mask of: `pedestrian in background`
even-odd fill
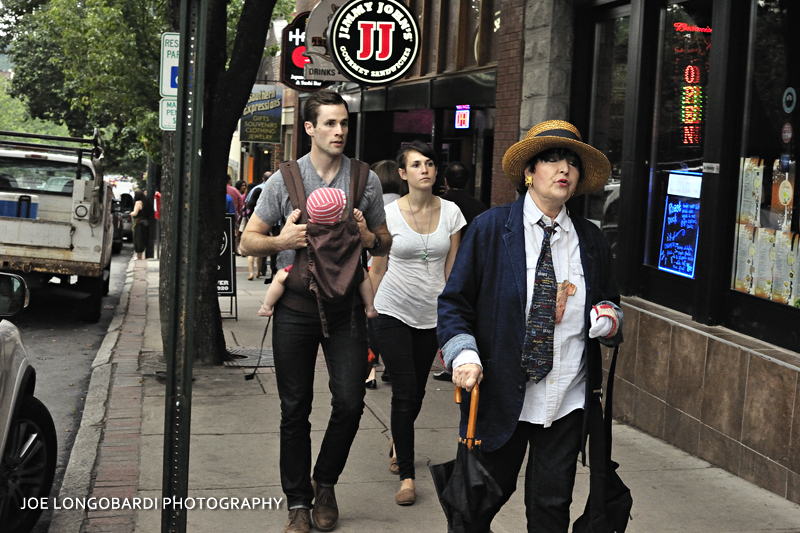
[[[247,223],[254,212],[258,200],[262,192],[262,188],[256,188],[251,183],[253,195],[249,194],[247,195],[251,198],[245,203],[245,215],[243,216],[244,224],[240,225],[243,233]],[[256,257],[251,255],[247,255],[248,271],[249,273],[248,280],[260,278],[264,273],[262,269],[262,257]]]
[[[454,261],[460,240],[460,230],[466,223],[457,205],[432,194],[437,172],[434,151],[425,143],[415,141],[400,149],[397,159],[400,176],[407,184],[409,192],[385,207],[387,224],[393,243],[388,257],[375,257],[369,274],[376,289],[375,306],[379,314],[375,322],[375,330],[384,360],[390,373],[392,386],[390,468],[397,462],[401,484],[395,498],[397,505],[411,505],[415,502],[414,423],[420,411],[431,366],[438,349],[436,334],[437,318],[436,299],[444,287]]]
[[[140,189],[137,189],[134,194],[134,206],[131,215],[133,222],[132,226],[134,250],[137,255],[137,259],[144,259],[148,240],[148,232],[149,220],[152,210],[144,192]]]

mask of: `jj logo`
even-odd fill
[[[375,59],[381,61],[388,60],[392,54],[392,37],[395,27],[395,22],[389,22],[359,21],[358,24],[360,39],[360,48],[357,54],[358,60],[369,60],[375,52]],[[377,30],[378,37],[377,52],[375,48],[374,36]]]

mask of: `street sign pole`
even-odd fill
[[[180,52],[175,149],[175,170],[171,192],[170,241],[168,245],[173,252],[162,275],[168,275],[168,330],[164,353],[167,364],[162,485],[163,502],[170,501],[162,506],[161,533],[185,533],[187,513],[184,503],[188,494],[190,437],[192,368],[196,350],[194,345],[196,308],[195,301],[197,279],[196,268],[199,218],[200,178],[205,52],[208,0],[181,0],[180,29],[182,48]]]

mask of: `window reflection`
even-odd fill
[[[622,150],[627,70],[627,64],[629,29],[629,17],[625,16],[600,22],[596,24],[595,50],[592,99],[592,122],[586,139],[607,156],[611,164],[611,176],[604,190],[591,194],[587,199],[585,217],[600,225],[612,247],[612,251],[616,254],[619,193],[622,162]]]

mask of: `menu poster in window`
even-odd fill
[[[741,292],[748,293],[752,293],[754,266],[755,244],[754,246],[755,227],[751,225],[738,224],[737,241],[736,268],[734,283],[734,289]]]
[[[762,298],[771,299],[772,270],[775,254],[774,248],[775,236],[775,231],[768,228],[757,228],[755,236],[755,245],[753,294]]]
[[[763,160],[756,158],[742,158],[740,167],[740,203],[738,217],[738,223],[759,226],[760,201],[762,181],[764,168]]]
[[[794,248],[794,254],[789,256],[788,259],[791,264],[793,278],[792,291],[792,295],[789,304],[796,308],[800,308],[800,281],[797,280],[798,270],[800,270],[800,236],[797,236]]]
[[[772,295],[772,300],[778,302],[786,304],[790,303],[792,291],[792,284],[794,276],[794,264],[796,257],[798,235],[788,232],[779,231],[775,233],[775,243],[774,247],[775,255],[775,260],[773,266]]]
[[[672,172],[669,176],[659,257],[658,269],[678,275],[694,279],[699,225],[700,194],[702,175],[695,173],[688,173]]]
[[[795,174],[795,161],[789,160],[787,156],[785,159],[776,159],[773,168],[771,210],[776,216],[778,228],[783,231],[790,231],[793,209]]]

